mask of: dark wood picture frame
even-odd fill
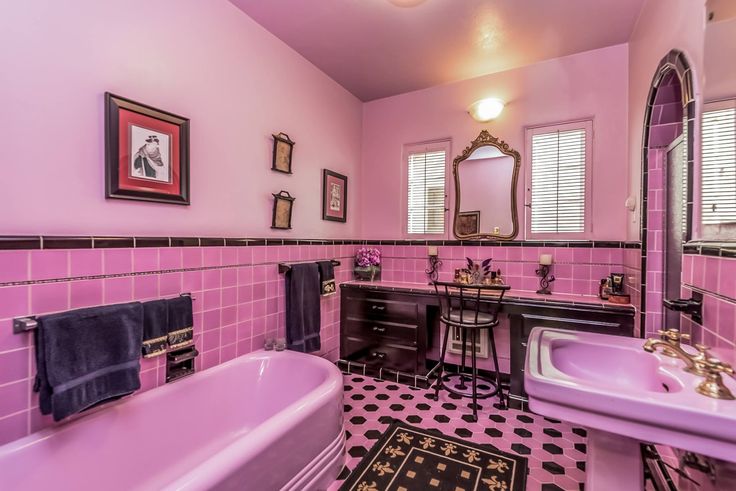
[[[459,212],[457,216],[456,230],[459,235],[474,235],[479,233],[480,227],[480,210],[473,211]]]
[[[322,219],[325,220],[345,223],[347,219],[348,185],[348,180],[347,176],[323,168],[322,197]],[[331,194],[330,184],[336,181],[341,181],[341,185],[342,195],[335,197],[338,201],[339,211],[334,210],[330,203],[333,198]]]
[[[273,147],[272,166],[272,170],[283,173],[292,174],[292,168],[293,148],[295,144],[286,133],[280,132],[280,133],[272,135],[274,140]]]
[[[105,92],[105,198],[146,201],[184,205],[190,205],[190,184],[189,119],[107,92]],[[152,128],[151,133],[163,134],[170,144],[167,148],[168,181],[133,176],[130,171],[130,163],[133,141],[132,131],[133,125],[142,129]]]
[[[274,200],[271,229],[291,229],[291,225],[293,209],[293,203],[296,199],[287,192],[282,190],[278,194],[273,193]]]

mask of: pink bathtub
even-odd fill
[[[68,424],[42,431],[0,447],[0,490],[68,490],[251,490],[266,491],[283,489],[299,491],[324,489],[335,479],[343,464],[345,446],[343,424],[341,373],[333,364],[319,357],[292,352],[270,352],[258,351],[179,381],[111,405]]]

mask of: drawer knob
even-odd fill
[[[372,310],[376,310],[381,311],[385,310],[385,306],[372,305]]]
[[[371,354],[372,357],[380,359],[384,359],[386,356],[386,354],[382,352],[373,351]]]
[[[375,326],[371,329],[376,332],[383,333],[387,330],[386,329],[385,327],[381,327]]]

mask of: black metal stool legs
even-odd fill
[[[434,400],[437,401],[439,397],[439,392],[442,387],[442,378],[444,374],[444,363],[447,346],[450,327],[446,325],[445,330],[443,343],[441,349],[438,374],[437,380],[435,386],[435,395]]]
[[[471,353],[472,375],[472,402],[473,418],[474,422],[478,422],[477,411],[477,374],[476,351],[476,340],[477,334],[474,328],[471,333]]]
[[[489,333],[492,353],[493,361],[495,369],[496,383],[499,399],[499,409],[506,409],[506,406],[500,378],[500,370],[498,360],[494,334],[493,329],[489,329]]]

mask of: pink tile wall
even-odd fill
[[[441,262],[440,273],[440,280],[451,280],[455,269],[465,267],[467,256],[476,261],[492,258],[492,268],[501,269],[503,278],[515,290],[536,291],[539,287],[539,277],[535,274],[540,254],[552,254],[554,262],[549,272],[557,278],[549,287],[555,293],[562,293],[586,295],[597,295],[600,279],[614,272],[624,272],[624,249],[618,248],[550,247],[520,247],[512,246],[486,247],[439,246],[438,251]],[[426,246],[381,246],[384,260],[382,271],[382,279],[388,281],[400,281],[418,283],[425,283],[429,280],[424,272],[428,265]]]
[[[702,324],[698,324],[686,316],[681,316],[681,330],[692,335],[692,343],[702,343],[712,347],[721,348],[732,350],[736,349],[736,258],[723,258],[695,255],[683,255],[682,298],[689,298],[694,289],[704,294]]]
[[[38,399],[30,390],[35,373],[33,357],[33,338],[31,333],[12,335],[12,318],[32,314],[36,315],[81,307],[135,300],[142,301],[191,292],[196,300],[194,304],[195,343],[201,354],[196,360],[197,370],[206,369],[262,347],[265,338],[285,337],[284,279],[277,272],[276,262],[341,258],[343,264],[336,272],[338,283],[352,278],[352,260],[356,246],[336,245],[303,245],[298,246],[75,250],[0,251],[0,444],[19,438],[54,423],[38,411]],[[339,357],[339,294],[322,300],[322,350],[316,354],[334,361]],[[165,358],[142,360],[142,391],[163,385],[165,377]]]
[[[663,149],[650,149],[648,156],[649,169],[647,186],[648,206],[647,213],[646,288],[646,297],[645,301],[646,315],[645,336],[651,336],[663,327],[664,315],[663,311],[664,285],[664,241],[665,219],[665,182],[664,165],[666,154]]]

